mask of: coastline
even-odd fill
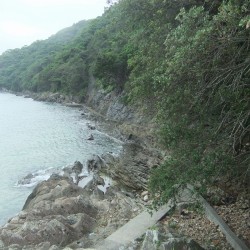
[[[112,176],[114,179],[118,180],[117,184],[109,188],[109,192],[105,192],[109,195],[110,190],[114,189],[111,194],[115,197],[125,196],[121,198],[123,200],[130,199],[130,201],[125,203],[134,204],[133,213],[135,215],[126,215],[123,220],[122,224],[119,223],[119,226],[123,224],[128,220],[138,213],[144,206],[143,202],[140,197],[136,197],[137,193],[133,188],[139,190],[146,186],[145,184],[147,180],[145,178],[139,182],[137,186],[132,186],[133,182],[119,181],[125,179],[131,179],[125,176],[129,174],[129,172],[125,172],[114,176],[115,172],[113,172],[111,165],[117,165],[121,159],[120,157],[115,157],[111,153],[106,155],[98,156],[100,160],[99,164],[105,161],[106,166],[103,172],[101,169],[100,170],[98,164],[95,160],[91,160],[95,162],[94,167],[98,169],[92,169],[92,173],[98,172],[99,177],[99,171],[103,174]],[[19,245],[20,249],[21,249],[31,243],[32,247],[35,247],[35,249],[39,249],[39,240],[30,242],[29,240],[26,241],[27,236],[28,232],[22,229],[23,225],[29,221],[32,218],[41,222],[38,223],[42,223],[43,219],[41,219],[37,214],[33,214],[33,207],[29,208],[26,204],[24,209],[18,215],[13,218],[9,219],[8,223],[1,227],[0,232],[0,248],[4,249],[12,245]],[[53,192],[53,188],[51,186],[48,190],[49,183],[53,182],[57,183],[56,186],[59,185],[57,181],[63,181],[63,186],[64,184],[68,187],[79,190],[80,193],[85,192],[84,197],[88,196],[96,202],[96,198],[103,200],[103,195],[105,195],[97,186],[93,189],[93,180],[90,180],[86,187],[81,187],[75,184],[74,182],[72,183],[70,178],[68,179],[63,176],[59,175],[53,175],[46,181],[41,182],[36,186],[31,194],[32,200],[36,195],[32,194],[41,186],[44,186],[49,192]],[[73,102],[69,103],[67,98],[65,103],[61,101],[62,95],[59,100],[55,101],[55,95],[48,94],[47,98],[40,98],[37,96],[27,95],[26,93],[18,94],[24,96],[24,98],[33,98],[34,100],[54,102],[60,103],[67,106],[80,108],[83,110],[84,116],[86,115],[96,122],[98,119],[98,124],[104,121],[102,116],[95,113],[85,114],[86,108],[88,113],[89,113],[91,109],[87,109],[83,104]],[[121,135],[116,136],[120,139],[123,138],[129,150],[131,144],[133,148],[138,146],[141,151],[141,147],[134,142],[130,140],[129,142]],[[42,213],[54,213],[54,208],[48,211],[43,207],[39,205],[40,209],[45,209]],[[23,240],[21,240],[22,236],[19,235],[16,239],[17,232],[16,231],[19,226],[18,230],[20,234],[25,234]],[[125,152],[123,158],[127,158],[129,152]],[[128,210],[128,207],[124,205],[124,209]],[[105,120],[107,124],[110,120]],[[15,225],[16,229],[13,229],[13,225]],[[65,199],[64,194],[61,198]],[[106,204],[102,206],[111,206],[104,203]],[[100,208],[100,212],[103,213],[102,209]],[[64,245],[69,243],[71,243],[67,241]],[[91,226],[87,231],[91,230]],[[70,213],[66,216],[71,216]],[[128,188],[126,192],[125,187]],[[134,178],[140,178],[138,176]],[[130,204],[129,211],[131,208]],[[137,201],[135,204],[135,199]],[[26,202],[29,200],[29,197]],[[52,179],[56,177],[56,179]],[[139,205],[135,205],[138,203]],[[31,223],[35,223],[34,221]]]
[[[124,120],[111,119],[103,113],[96,112],[92,108],[85,107],[84,103],[79,103],[77,107],[82,107],[82,115],[92,119],[96,126],[103,128],[113,136],[123,140],[124,144],[121,155],[115,156],[109,153],[101,155],[96,155],[88,161],[88,168],[95,177],[83,186],[76,185],[75,180],[63,175],[52,175],[49,179],[38,184],[28,198],[22,211],[8,222],[4,227],[0,228],[0,249],[8,250],[10,246],[18,249],[58,250],[65,249],[86,249],[101,245],[104,239],[152,204],[150,194],[147,190],[147,182],[150,170],[160,165],[164,159],[165,153],[153,147],[148,138],[136,133],[135,127],[140,129],[140,123],[126,126]],[[191,218],[185,218],[184,228],[189,227],[187,219],[199,218],[199,214],[194,215],[186,206],[179,208],[181,213],[160,221],[157,225],[157,230],[148,230],[144,239],[138,240],[140,246],[131,244],[126,249],[148,249],[142,247],[146,244],[157,247],[150,235],[161,235],[164,228],[164,239],[172,238],[168,234],[170,229],[173,222],[179,216],[183,220],[183,213]],[[223,249],[231,249],[226,241],[214,228],[209,236],[213,245],[215,241],[218,247],[217,236],[222,242]],[[111,177],[114,182],[103,192],[100,188],[103,183],[103,175]],[[191,233],[194,231],[192,238],[199,234],[198,228],[192,228]],[[205,229],[211,224],[203,221],[207,218],[203,218],[201,222]],[[219,194],[221,199],[227,194]],[[204,244],[203,239],[196,239]],[[47,99],[41,101],[52,101]],[[26,98],[31,97],[26,94]],[[176,237],[177,241],[181,238]],[[133,134],[127,132],[133,131]]]

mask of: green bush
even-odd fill
[[[170,149],[171,157],[159,168],[153,171],[149,185],[152,191],[165,199],[169,198],[175,184],[198,183],[204,186],[218,177],[223,177],[227,175],[232,177],[249,175],[249,143],[250,115],[249,111],[250,103],[249,79],[250,75],[249,29],[241,23],[246,23],[246,16],[250,7],[248,1],[227,1],[221,5],[216,15],[212,15],[201,7],[193,7],[189,10],[182,9],[175,19],[180,23],[177,27],[173,27],[165,42],[166,50],[166,61],[159,70],[159,74],[153,78],[159,101],[159,121],[162,126],[161,134],[162,140]]]

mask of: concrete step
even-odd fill
[[[145,211],[141,213],[127,223],[112,234],[104,240],[101,245],[96,246],[95,248],[99,250],[118,250],[120,246],[126,245],[138,238],[142,236],[146,231],[149,228],[155,225],[160,219],[166,215],[173,206],[173,203],[171,199],[167,204],[163,206],[157,211],[155,211],[151,214],[147,211]]]
[[[97,250],[119,250],[120,247],[125,246],[143,235],[147,230],[149,228],[153,226],[173,208],[174,203],[171,199],[167,204],[161,207],[158,211],[153,211],[152,215],[145,211],[141,213],[131,220],[108,237],[104,240],[101,244],[94,247]],[[188,184],[188,188],[184,189],[180,191],[176,201],[178,203],[199,201],[204,207],[205,212],[208,219],[218,225],[220,229],[226,237],[227,240],[235,250],[249,250],[245,243],[241,241],[216,212],[208,203],[205,199],[193,191],[194,190],[192,186]]]

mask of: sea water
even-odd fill
[[[85,164],[88,159],[94,154],[101,154],[107,152],[119,153],[122,147],[120,142],[100,131],[96,130],[90,130],[87,125],[90,121],[81,116],[82,111],[77,108],[72,108],[57,104],[38,102],[31,99],[6,93],[0,93],[0,225],[2,225],[10,218],[21,210],[27,197],[38,182],[49,178],[50,174],[59,170],[68,165],[72,164],[77,160]],[[35,176],[32,183],[25,185],[19,185],[18,181],[31,173]],[[92,133],[95,140],[86,140]]]

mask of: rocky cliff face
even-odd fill
[[[98,168],[100,168],[102,173],[104,173],[117,181],[124,186],[136,190],[141,190],[146,189],[150,171],[152,168],[156,167],[163,161],[164,153],[155,148],[156,140],[154,133],[156,129],[156,124],[151,120],[153,119],[142,114],[140,108],[127,105],[124,104],[124,95],[113,92],[106,93],[97,87],[93,76],[89,88],[87,97],[85,101],[87,105],[91,107],[103,117],[108,127],[107,131],[125,142],[123,146],[123,150],[119,157],[113,157],[110,153],[100,157],[104,164],[99,164]]]
[[[125,102],[125,93],[118,93],[114,91],[106,92],[98,87],[93,76],[92,75],[88,90],[87,95],[84,101],[86,105],[91,107],[98,112],[103,115],[106,119],[120,123],[124,123],[132,125],[141,125],[149,127],[151,122],[152,117],[146,116],[142,113],[142,106],[137,106],[127,105]]]

